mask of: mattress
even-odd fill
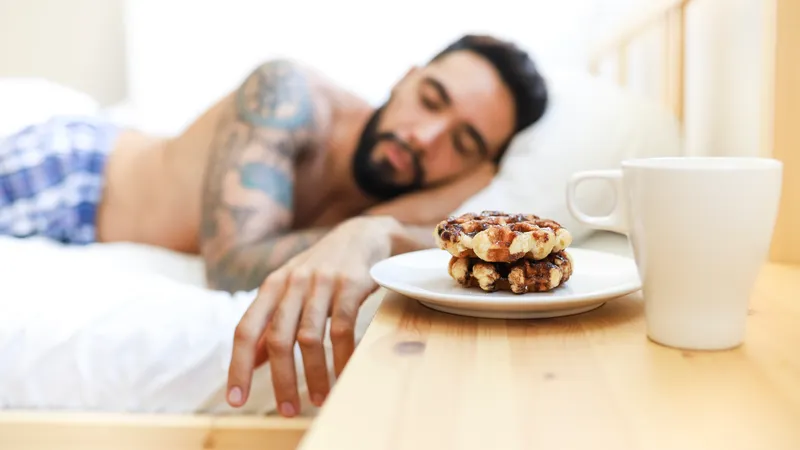
[[[66,410],[169,413],[274,413],[276,406],[267,364],[255,373],[252,395],[243,409],[232,409],[223,401],[234,328],[254,296],[253,292],[226,293],[207,290],[203,286],[203,264],[198,258],[151,247],[131,244],[100,244],[83,247],[63,247],[42,239],[0,238],[0,395],[0,408],[23,410]],[[623,236],[599,233],[579,246],[628,255],[627,241]],[[383,292],[377,291],[362,307],[357,326],[357,339],[361,338],[378,306]],[[315,411],[307,399],[301,363],[297,364],[304,415]],[[330,357],[330,341],[325,343]],[[302,360],[296,348],[298,363]]]

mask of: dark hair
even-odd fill
[[[537,121],[544,115],[548,101],[548,94],[546,84],[530,56],[523,50],[514,44],[491,36],[483,35],[465,35],[449,45],[430,60],[434,62],[452,52],[464,50],[473,52],[487,59],[496,69],[499,73],[501,78],[511,91],[516,107],[515,134],[525,129]],[[513,137],[502,148],[497,160],[501,157]]]

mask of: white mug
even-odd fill
[[[698,350],[720,350],[736,347],[743,343],[750,296],[757,277],[767,258],[779,207],[783,169],[781,161],[767,158],[727,157],[666,157],[629,160],[623,162],[620,170],[591,171],[575,173],[567,185],[567,201],[570,212],[578,220],[593,228],[626,234],[629,238],[642,284],[647,334],[651,340],[670,347]],[[576,187],[588,179],[606,179],[615,186],[616,206],[607,217],[595,217],[584,214],[576,204]]]

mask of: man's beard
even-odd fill
[[[382,200],[387,200],[421,189],[423,184],[424,174],[419,154],[413,151],[408,144],[391,132],[378,133],[378,125],[383,106],[375,111],[363,130],[352,161],[352,168],[355,180],[360,189],[369,195]],[[413,169],[413,178],[410,183],[402,184],[393,181],[396,170],[387,159],[375,161],[371,157],[381,141],[390,141],[395,143],[403,150],[408,152],[411,158]]]

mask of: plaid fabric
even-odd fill
[[[119,130],[112,124],[93,117],[55,117],[45,122],[30,126],[0,141],[0,235],[20,237],[42,236],[67,244],[83,245],[94,242],[96,237],[95,216],[104,185],[103,174],[107,158]]]

